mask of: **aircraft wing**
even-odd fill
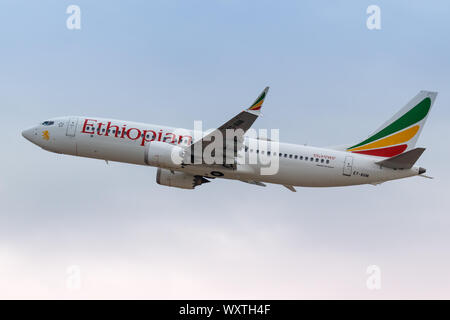
[[[212,152],[216,159],[222,158],[224,164],[233,164],[238,151],[242,148],[244,140],[244,135],[256,120],[260,114],[260,110],[270,87],[266,87],[251,106],[228,121],[221,126],[205,135],[204,137],[196,141],[187,148],[191,149],[186,154],[187,159],[185,159],[187,163],[199,164],[204,163],[203,155],[206,148],[217,139],[221,139],[217,145],[222,146],[221,150],[217,148]]]

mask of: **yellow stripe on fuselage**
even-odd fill
[[[416,125],[412,127],[380,140],[370,143],[366,145],[351,149],[347,151],[357,151],[369,149],[379,148],[388,146],[395,145],[408,141],[415,136],[419,129],[420,125]]]

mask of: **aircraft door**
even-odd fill
[[[351,176],[352,172],[353,158],[352,156],[346,156],[345,158],[343,171],[343,175],[347,176]]]
[[[75,135],[78,119],[78,118],[74,117],[76,118],[70,118],[69,121],[67,128],[66,135],[69,136],[74,137]]]

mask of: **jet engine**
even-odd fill
[[[175,171],[159,168],[158,167],[156,179],[156,182],[161,185],[180,188],[185,189],[193,189],[197,186],[210,181],[201,176],[188,174],[183,172]]]
[[[144,159],[146,164],[152,166],[168,168],[180,168],[183,162],[183,160],[185,149],[175,145],[168,143],[157,141],[151,141],[146,145],[145,150],[145,157]]]

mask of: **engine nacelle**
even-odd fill
[[[180,168],[182,164],[185,150],[178,146],[171,144],[163,142],[157,141],[151,141],[146,145],[145,150],[145,156],[144,160],[147,165],[159,167],[170,168]]]
[[[167,170],[167,169],[158,168],[156,178],[156,182],[161,185],[180,188],[187,189],[193,189],[197,186],[210,181],[201,176],[196,176],[182,172],[176,171]]]

